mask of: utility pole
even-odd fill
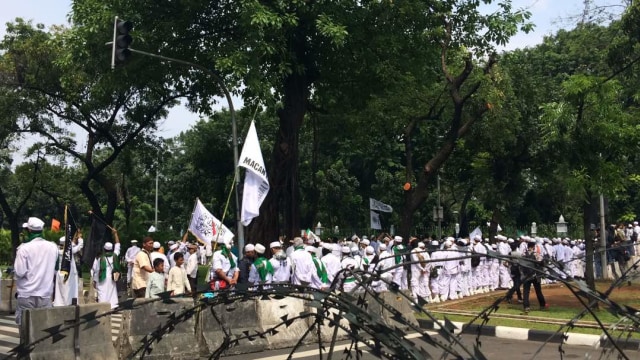
[[[601,254],[600,252],[601,259],[602,275],[603,279],[608,279],[608,269],[606,251],[606,236],[605,219],[604,202],[604,198],[603,194],[600,194],[600,199],[599,203],[600,209],[600,244]]]

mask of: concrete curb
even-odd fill
[[[556,334],[550,331],[539,330],[502,326],[491,326],[489,325],[481,326],[477,324],[472,324],[464,329],[463,334],[469,334],[487,336],[516,340],[540,341],[543,342],[549,340],[549,343],[560,343],[564,340],[565,344],[572,345],[592,346],[597,349],[602,346],[611,347],[611,344],[606,340],[602,340],[600,335],[573,333],[568,333],[564,339],[562,333]],[[618,341],[617,344],[621,349],[640,351],[640,340],[636,339],[629,339],[625,341]],[[441,327],[439,323],[430,320],[422,319],[418,319],[419,326],[424,329],[429,330],[439,330]],[[466,323],[460,322],[451,322],[455,327],[454,334],[459,334]]]

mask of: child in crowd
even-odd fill
[[[167,291],[172,291],[171,296],[176,296],[185,294],[185,287],[186,289],[186,293],[191,293],[191,287],[187,277],[186,271],[183,267],[184,261],[184,255],[180,252],[178,252],[173,255],[174,256],[175,266],[171,268],[169,274],[167,287]]]
[[[157,258],[153,260],[154,273],[150,274],[147,284],[145,298],[155,298],[159,297],[158,294],[165,292],[164,264],[164,260],[160,258]]]

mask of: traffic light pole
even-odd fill
[[[234,108],[230,93],[219,75],[210,69],[204,66],[198,64],[183,60],[164,56],[134,49],[129,47],[131,52],[171,62],[183,64],[200,70],[213,77],[223,92],[228,103],[229,111],[231,116],[232,126],[232,136],[234,156],[234,166],[235,172],[234,177],[235,187],[234,185],[236,208],[237,229],[239,254],[243,254],[244,244],[244,227],[241,221],[239,195],[239,188],[240,180],[238,164],[239,160],[237,132],[237,125]]]

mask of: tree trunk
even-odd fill
[[[274,146],[269,173],[270,190],[260,210],[260,216],[253,220],[247,231],[248,239],[265,244],[275,240],[282,232],[288,240],[299,235],[300,228],[299,209],[299,132],[307,109],[308,87],[306,76],[294,72],[286,78],[285,85],[284,107],[278,111],[279,123],[279,128]],[[280,211],[283,215],[281,229],[280,225]]]
[[[583,230],[586,243],[585,264],[586,262],[585,271],[585,279],[590,289],[595,290],[594,265],[594,252],[598,239],[594,239],[594,234],[591,230],[591,224],[596,222],[596,209],[594,204],[598,203],[592,199],[589,201],[585,201],[582,206],[583,210]]]
[[[474,187],[473,185],[470,185],[465,194],[462,201],[459,214],[460,218],[460,232],[459,237],[466,237],[470,234],[469,227],[469,220],[467,215],[466,208],[468,204],[471,199],[473,193]]]
[[[498,232],[498,228],[500,220],[500,212],[498,209],[494,209],[490,222],[488,238],[490,243],[493,244],[497,241],[495,241],[495,236],[496,236]]]

